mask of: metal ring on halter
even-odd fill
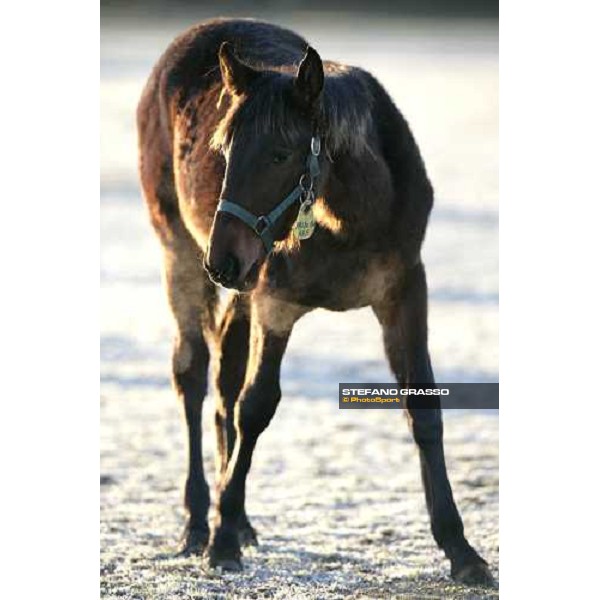
[[[259,216],[256,220],[254,227],[255,232],[260,236],[265,230],[269,228],[271,224],[267,216]]]
[[[311,152],[313,155],[318,157],[320,153],[321,149],[321,142],[320,137],[314,135],[311,139]]]
[[[314,183],[313,179],[309,173],[303,173],[300,178],[299,182],[299,186],[304,193],[307,194],[310,192],[312,192]],[[308,186],[305,181],[308,178]]]

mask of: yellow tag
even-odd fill
[[[315,220],[313,212],[312,203],[309,202],[302,203],[296,220],[293,227],[294,235],[300,240],[304,240],[310,238],[313,234],[315,227]]]

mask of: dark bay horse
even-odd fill
[[[404,118],[376,79],[362,69],[325,61],[299,35],[276,26],[250,20],[217,20],[196,25],[175,40],[156,64],[141,98],[137,111],[141,180],[150,218],[164,249],[164,274],[169,301],[177,324],[172,363],[174,385],[184,404],[189,440],[189,467],[184,499],[189,516],[184,535],[184,553],[203,553],[210,567],[241,568],[241,546],[257,540],[245,512],[245,484],[257,439],[269,423],[280,400],[280,365],[295,321],[316,307],[342,311],[371,305],[382,327],[386,355],[400,385],[426,385],[434,382],[427,341],[427,286],[420,251],[434,197],[419,150]],[[423,409],[412,399],[407,406],[408,421],[420,454],[422,480],[434,538],[451,563],[451,576],[464,583],[488,583],[493,581],[486,563],[467,542],[446,472],[440,408]],[[203,472],[201,418],[211,358],[214,365],[217,395],[216,420],[219,480],[215,520],[211,532],[208,527],[209,491]],[[234,290],[221,316],[216,285]]]

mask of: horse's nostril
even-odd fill
[[[240,271],[240,267],[239,262],[232,254],[228,254],[225,258],[223,269],[223,275],[226,280],[230,282],[236,281],[239,275]]]
[[[231,254],[227,254],[218,267],[211,265],[206,259],[204,262],[204,267],[213,281],[228,287],[234,284],[238,279],[240,272],[240,268],[239,261]]]
[[[204,267],[207,272],[212,280],[216,283],[220,283],[223,276],[222,272],[210,265],[210,263],[205,258],[204,263]]]

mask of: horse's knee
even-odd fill
[[[201,401],[207,390],[207,374],[209,359],[209,351],[206,343],[201,335],[181,335],[175,341],[172,357],[172,372],[174,385],[178,393],[186,397],[193,397]]]
[[[250,388],[240,400],[237,406],[236,415],[236,427],[243,437],[251,439],[257,438],[266,428],[270,422],[275,412],[277,406],[281,398],[281,391],[278,383],[270,386],[256,387]]]

